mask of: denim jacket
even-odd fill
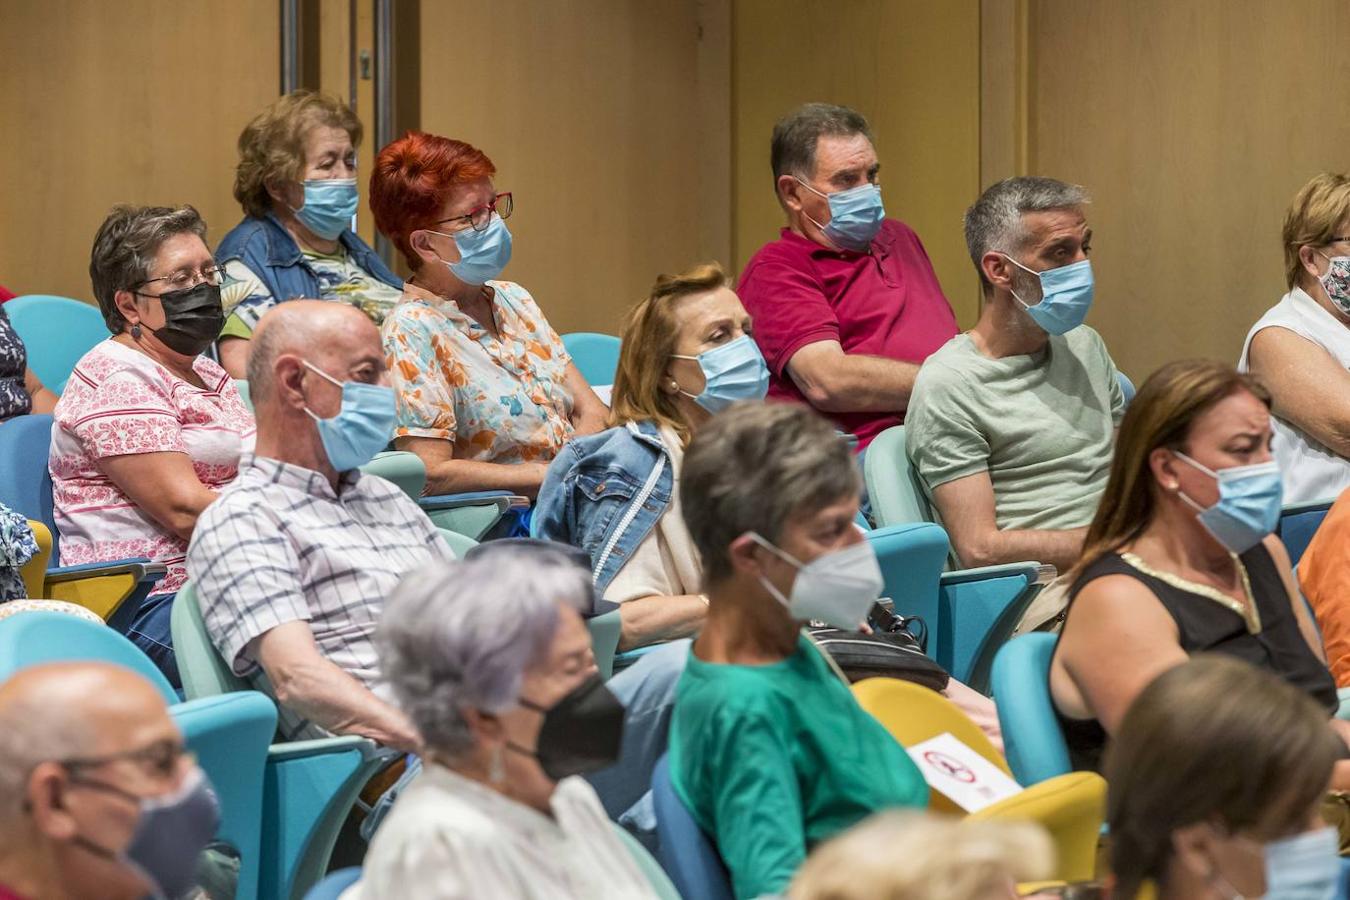
[[[222,239],[215,252],[218,263],[240,260],[254,273],[278,302],[301,297],[318,298],[321,294],[317,276],[305,260],[296,241],[273,214],[269,213],[263,218],[247,216]],[[375,278],[395,288],[402,289],[404,281],[388,268],[377,253],[348,228],[337,238],[356,264]]]
[[[645,420],[576,439],[564,446],[550,465],[533,512],[533,535],[578,546],[590,555],[594,585],[600,596],[650,533],[671,502],[675,478],[670,456],[656,424]]]

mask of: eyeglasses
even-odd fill
[[[503,192],[496,195],[492,203],[481,206],[472,210],[467,214],[440,220],[435,224],[465,221],[473,230],[481,232],[487,229],[494,211],[501,219],[509,218],[513,210],[513,200],[511,192]]]
[[[189,269],[180,270],[169,275],[147,279],[136,286],[141,287],[156,282],[167,282],[168,292],[187,289],[203,282],[218,286],[224,283],[226,276],[225,266],[217,264],[213,264],[195,272]],[[160,296],[146,294],[145,296],[153,297]]]
[[[180,760],[188,753],[186,746],[180,742],[171,740],[162,740],[145,747],[125,752],[94,757],[78,757],[61,760],[61,764],[70,769],[95,767],[118,761],[127,760],[136,762],[150,773],[162,777],[171,776],[177,768]]]

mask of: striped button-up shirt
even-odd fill
[[[405,573],[432,561],[455,558],[438,531],[417,504],[389,481],[355,471],[342,474],[336,492],[322,473],[269,458],[244,455],[238,478],[199,516],[188,552],[188,567],[211,639],[235,672],[252,680],[271,694],[256,657],[256,641],[274,627],[293,621],[307,621],[319,648],[327,658],[384,699],[390,699],[381,678],[373,636],[387,597]],[[281,732],[290,738],[315,733],[297,714],[282,708]]]

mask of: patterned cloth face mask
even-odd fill
[[[1331,301],[1343,315],[1350,316],[1350,256],[1340,256],[1332,257],[1320,251],[1314,251],[1329,261],[1326,273],[1320,276],[1318,280]]]

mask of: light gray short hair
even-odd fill
[[[1022,249],[1027,237],[1022,218],[1024,213],[1074,208],[1088,203],[1089,198],[1084,188],[1052,178],[1036,176],[1019,176],[1003,180],[988,188],[966,212],[964,218],[964,232],[969,253],[984,287],[989,287],[980,262],[990,250],[1014,253]]]
[[[544,547],[507,546],[478,552],[472,559],[428,565],[406,576],[390,596],[376,635],[382,671],[398,701],[428,747],[454,757],[471,748],[474,742],[462,712],[466,708],[498,713],[516,704],[524,674],[545,659],[558,628],[560,603],[581,611],[590,605],[593,590],[589,573],[561,552]]]
[[[700,554],[707,583],[715,583],[731,575],[729,544],[750,530],[775,543],[790,518],[860,494],[862,486],[856,461],[847,443],[828,422],[805,406],[787,403],[747,402],[736,404],[716,416],[696,433],[686,453],[680,480],[680,502],[686,525]]]
[[[119,290],[132,290],[144,283],[161,244],[167,239],[178,234],[191,233],[205,240],[206,225],[197,210],[190,205],[177,208],[159,207],[115,206],[97,231],[92,249],[89,270],[93,292],[99,304],[106,323],[113,334],[121,334],[126,321],[116,307],[115,296]]]

